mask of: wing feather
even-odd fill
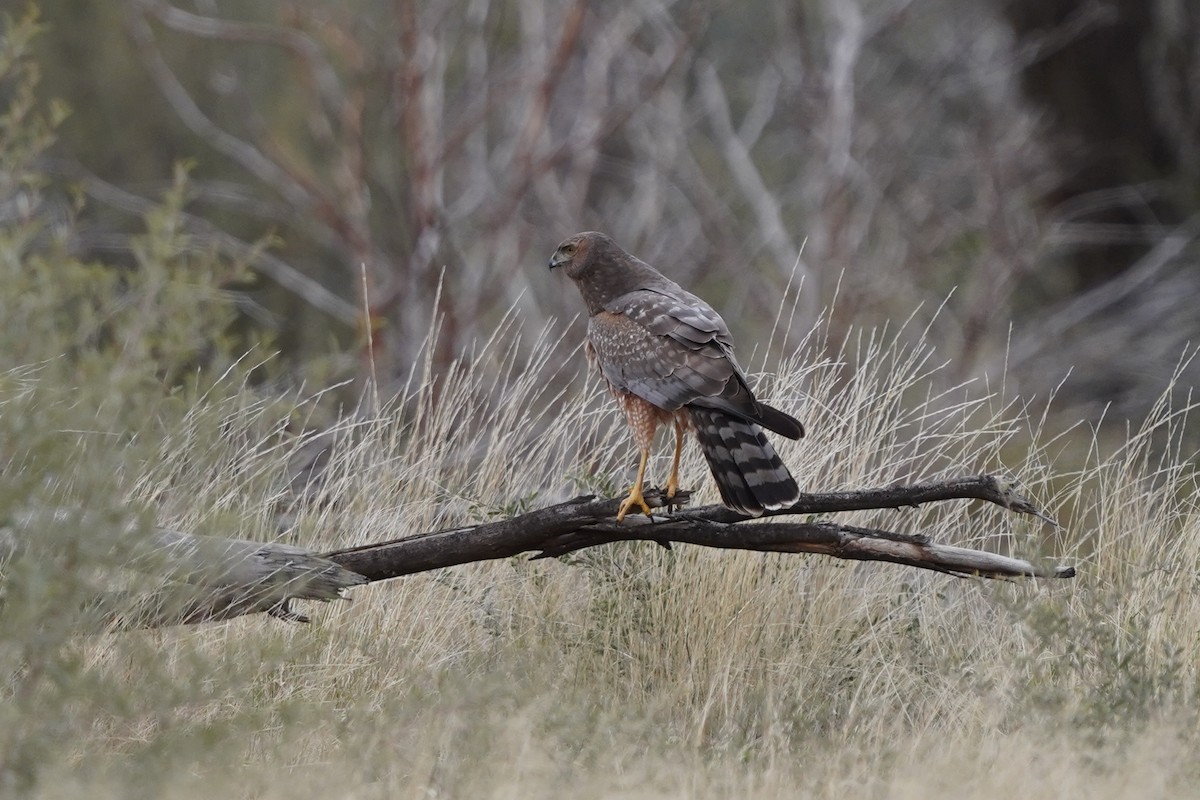
[[[671,293],[643,289],[626,294],[610,302],[604,311],[590,318],[589,339],[604,377],[616,389],[632,393],[663,409],[673,411],[690,404],[696,404],[756,421],[761,417],[761,408],[747,386],[742,371],[731,356],[732,338],[723,320],[707,303],[681,289]]]

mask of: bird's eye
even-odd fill
[[[570,256],[574,254],[576,250],[576,244],[568,244],[562,247],[562,251],[565,255]]]

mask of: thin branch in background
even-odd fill
[[[370,299],[366,266],[364,262],[361,266],[362,284],[362,295],[364,299],[364,308],[362,318],[366,323],[365,333],[366,341],[366,354],[368,362],[368,370],[373,401],[373,407],[369,410],[372,414],[377,413],[382,406],[379,390],[378,378],[376,368],[376,357],[374,343],[374,332],[372,322],[373,317],[370,311]]]
[[[201,217],[187,212],[180,212],[188,232],[203,242],[214,244],[222,255],[247,262],[250,267],[302,299],[311,306],[320,310],[348,326],[357,326],[359,312],[353,305],[336,295],[292,265],[254,245],[227,233]],[[110,207],[142,216],[154,209],[154,202],[122,189],[74,165],[62,168],[63,174],[80,184],[87,195]]]
[[[736,184],[745,198],[754,207],[760,236],[783,274],[796,264],[807,286],[813,281],[812,271],[801,257],[783,222],[779,203],[764,181],[745,145],[734,130],[730,114],[729,103],[716,70],[710,63],[702,62],[698,66],[699,85],[708,121]],[[812,294],[803,299],[807,313],[815,313],[817,298]]]
[[[1018,338],[1012,356],[1019,362],[1023,362],[1042,350],[1055,348],[1070,329],[1127,299],[1133,292],[1159,279],[1164,271],[1175,262],[1200,236],[1200,213],[1177,226],[1143,257],[1119,276],[1063,302],[1035,331],[1036,335],[1026,335]]]
[[[306,209],[314,206],[314,200],[306,188],[251,143],[239,138],[219,127],[204,113],[179,80],[164,58],[145,15],[159,5],[153,0],[129,0],[128,29],[148,72],[181,120],[196,134],[272,188],[298,209]]]
[[[588,0],[577,0],[566,12],[560,26],[561,32],[557,43],[542,72],[542,76],[536,87],[522,127],[517,136],[514,148],[514,160],[517,175],[531,176],[533,162],[533,152],[544,131],[553,96],[572,56],[576,50],[588,6]],[[513,193],[520,194],[522,189],[518,188]]]
[[[826,0],[825,8],[836,22],[830,33],[833,40],[826,84],[829,102],[826,142],[828,150],[827,162],[832,180],[839,182],[844,180],[850,168],[851,154],[855,127],[855,87],[854,72],[862,50],[865,36],[865,27],[862,12],[854,0]]]
[[[248,23],[195,14],[158,0],[135,0],[146,10],[167,27],[178,32],[201,38],[278,46],[288,51],[304,64],[327,115],[336,117],[346,91],[335,70],[326,58],[319,45],[309,37],[292,28],[254,23]]]

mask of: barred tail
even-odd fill
[[[764,510],[784,508],[793,504],[799,497],[799,487],[768,440],[760,426],[715,410],[692,406],[689,413],[701,447],[707,459],[725,505],[740,512],[755,516],[761,515]]]

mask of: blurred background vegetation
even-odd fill
[[[747,344],[765,340],[788,282],[803,281],[794,340],[831,306],[833,347],[853,325],[871,327],[913,316],[954,364],[952,379],[987,377],[1029,396],[1053,393],[1072,418],[1143,417],[1200,333],[1197,231],[1200,190],[1200,9],[1180,0],[837,0],[688,4],[451,0],[327,3],[40,0],[42,34],[33,41],[43,99],[59,99],[71,113],[35,169],[48,184],[43,204],[28,213],[60,224],[62,247],[80,260],[136,269],[132,237],[185,161],[192,177],[179,221],[192,246],[250,266],[220,281],[238,308],[225,333],[253,342],[266,336],[285,353],[291,375],[328,383],[371,373],[389,390],[414,367],[435,316],[440,319],[435,366],[463,357],[512,308],[531,329],[579,313],[571,287],[548,276],[543,265],[558,240],[580,229],[599,229],[715,303]]]
[[[1196,383],[1186,344],[1197,341],[1200,70],[1198,10],[1186,1],[863,0],[690,4],[450,0],[322,3],[21,0],[3,5],[0,74],[0,793],[54,796],[314,796],[363,787],[364,796],[556,796],[580,774],[599,798],[642,784],[661,796],[834,796],[866,787],[880,796],[1062,796],[1048,776],[1066,774],[1084,796],[1176,795],[1196,785],[1199,532],[1185,411],[1162,392]],[[557,241],[595,227],[715,302],[743,342],[748,365],[782,365],[768,384],[821,433],[788,458],[805,486],[832,487],[1010,467],[1068,528],[1052,534],[992,509],[883,512],[883,524],[914,526],[946,541],[1074,559],[1081,576],[1067,588],[993,586],[822,561],[616,547],[576,561],[499,561],[368,588],[306,630],[263,619],[185,630],[80,637],[81,606],[99,591],[147,583],[125,571],[130,544],[151,525],[328,547],[469,522],[576,491],[613,490],[628,446],[602,396],[559,391],[579,366],[576,291],[544,268]],[[1062,421],[1150,417],[1107,461],[1085,431],[1069,460],[1035,402],[1057,388]],[[368,376],[399,401],[360,415]],[[320,432],[346,443],[333,457]]]

